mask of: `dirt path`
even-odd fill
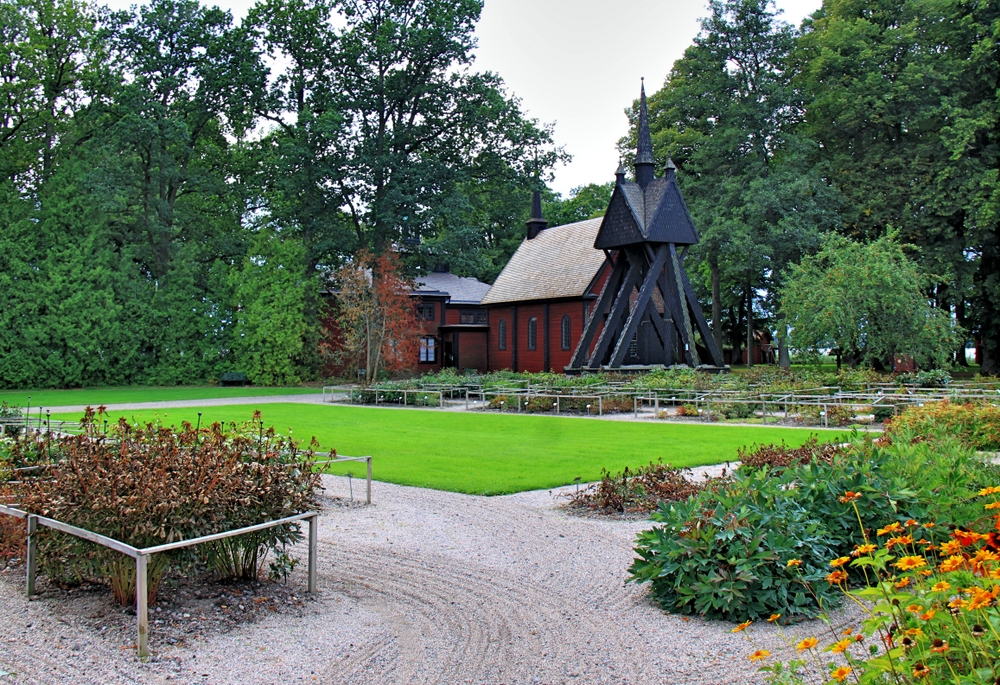
[[[0,582],[0,668],[17,674],[0,678],[0,685],[38,683],[313,683],[624,683],[758,683],[746,657],[753,649],[743,636],[730,634],[731,625],[667,615],[649,603],[646,588],[624,584],[634,536],[648,522],[596,520],[569,515],[557,506],[552,494],[545,491],[487,498],[376,483],[372,507],[342,507],[328,501],[321,520],[318,600],[307,603],[303,616],[274,615],[226,634],[193,639],[184,648],[164,643],[151,633],[152,661],[142,665],[128,648],[132,635],[111,629],[100,633],[87,624],[77,603],[59,604],[52,598],[29,602],[20,597],[20,578]],[[755,632],[758,645],[777,651],[783,644],[768,625]],[[346,495],[346,480],[325,476],[329,494]],[[800,624],[792,632],[798,636],[821,629],[816,624]],[[299,571],[292,583],[305,584]]]

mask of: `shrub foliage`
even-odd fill
[[[87,409],[82,435],[52,439],[43,446],[51,465],[17,488],[16,495],[23,509],[96,532],[140,548],[231,530],[307,511],[314,506],[319,477],[310,469],[311,450],[300,451],[294,443],[264,428],[257,413],[254,422],[225,430],[219,423],[199,430],[186,423],[179,430],[152,423],[137,426],[123,419],[107,432],[99,430],[101,415]],[[125,605],[133,602],[135,585],[130,562],[111,550],[47,530],[40,538],[39,557],[42,571],[55,580],[74,581],[104,579],[110,583],[117,599]],[[298,528],[291,524],[198,550],[223,577],[256,577],[266,551],[299,538]],[[184,558],[155,554],[150,571],[150,595],[169,565]],[[14,447],[19,454],[38,450],[40,442],[32,435]]]

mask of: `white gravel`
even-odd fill
[[[130,635],[86,626],[77,605],[24,599],[19,578],[0,581],[0,672],[0,685],[24,684],[201,683],[245,685],[253,683],[464,683],[545,684],[564,683],[707,684],[759,682],[746,656],[760,646],[777,653],[785,643],[771,624],[752,628],[755,646],[730,625],[665,614],[649,602],[646,587],[624,584],[634,535],[650,523],[577,517],[558,507],[557,492],[543,491],[489,498],[375,483],[373,507],[324,507],[319,536],[319,598],[306,604],[305,616],[274,615],[226,634],[198,638],[181,647],[158,641],[155,628],[150,636],[154,659],[142,664],[133,654]],[[788,628],[787,641],[829,630],[816,621]],[[328,495],[347,496],[346,479],[323,476]],[[304,587],[302,564],[291,581]],[[832,624],[841,627],[849,617],[839,613]]]

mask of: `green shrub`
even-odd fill
[[[866,530],[893,520],[967,521],[979,514],[969,497],[994,474],[983,460],[954,440],[927,442],[900,440],[883,447],[862,436],[854,436],[850,448],[835,452],[830,459],[817,459],[777,471],[769,467],[738,469],[731,484],[702,492],[687,501],[663,505],[651,517],[658,525],[638,535],[636,550],[638,557],[629,570],[633,581],[650,583],[653,597],[668,611],[739,621],[781,614],[786,618],[811,617],[840,598],[834,588],[819,581],[831,570],[827,560],[851,554],[858,525],[854,507],[840,499],[848,490],[862,494],[857,504]],[[794,558],[801,566],[787,567]]]
[[[964,444],[974,449],[990,451],[1000,450],[1000,407],[991,404],[981,403],[960,404],[948,402],[928,403],[921,407],[909,407],[886,426],[886,435],[893,440],[902,433],[912,433],[926,437],[942,435],[954,436]]]
[[[0,402],[0,419],[20,419],[23,415],[19,407],[12,406],[5,402]],[[0,437],[7,436],[15,436],[19,434],[22,428],[21,426],[5,423],[0,431]]]
[[[107,435],[98,430],[100,417],[88,409],[82,435],[54,439],[48,447],[52,460],[44,475],[25,482],[15,493],[22,508],[110,537],[140,548],[231,530],[300,513],[313,508],[319,479],[310,466],[312,451],[300,451],[295,444],[264,428],[257,415],[254,422],[225,430],[218,424],[198,431],[187,423],[179,430],[155,424],[131,425],[123,419]],[[135,581],[131,561],[112,551],[72,537],[46,530],[40,535],[39,558],[42,572],[58,583],[102,579],[110,584],[118,601],[125,605],[134,601]],[[149,570],[151,597],[169,565],[203,552],[222,577],[256,577],[266,552],[301,538],[297,525],[287,525],[175,556],[155,555]]]
[[[749,403],[741,402],[721,402],[711,404],[711,411],[715,414],[719,414],[723,416],[727,419],[746,419],[754,417],[754,406]]]

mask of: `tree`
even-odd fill
[[[315,284],[304,272],[304,249],[298,239],[285,237],[265,227],[258,234],[242,264],[242,268],[231,272],[236,305],[235,328],[232,340],[232,359],[227,362],[230,367],[246,372],[252,383],[266,385],[290,385],[300,382],[301,360],[307,325],[303,315],[306,289]]]
[[[893,359],[900,355],[913,357],[920,365],[941,365],[954,347],[955,332],[947,315],[930,305],[923,292],[928,279],[922,275],[914,262],[907,258],[895,232],[890,233],[865,245],[836,234],[827,236],[818,254],[805,257],[799,265],[795,266],[782,292],[781,306],[792,329],[792,340],[795,347],[806,350],[837,347],[851,367],[863,364],[891,368]]]
[[[614,182],[608,182],[603,184],[592,183],[572,189],[568,198],[563,198],[558,194],[551,200],[544,203],[543,212],[549,226],[558,226],[581,221],[602,216],[610,203],[611,195],[614,188]]]
[[[808,112],[804,133],[821,144],[814,158],[820,171],[845,198],[843,231],[849,236],[871,238],[881,236],[889,225],[899,226],[902,241],[920,245],[919,259],[926,272],[938,274],[941,280],[928,286],[928,296],[981,338],[984,352],[983,372],[1000,372],[1000,284],[995,277],[1000,266],[997,238],[1000,200],[1000,93],[1000,5],[984,0],[913,0],[905,3],[881,0],[873,2],[830,1],[807,23],[795,57],[798,83],[805,94]],[[964,348],[956,359],[964,364]]]
[[[836,200],[802,156],[811,145],[794,134],[804,113],[786,64],[794,45],[795,31],[779,19],[772,0],[712,0],[700,34],[674,65],[663,88],[650,98],[649,106],[655,155],[664,163],[669,155],[679,167],[677,178],[702,239],[692,250],[692,258],[700,262],[712,303],[712,326],[720,349],[724,330],[728,328],[736,358],[740,357],[741,338],[751,345],[755,316],[772,315],[777,306],[774,298],[787,266],[818,246],[820,232],[838,227]],[[634,147],[627,140],[622,152]]]
[[[402,267],[398,255],[388,251],[376,257],[363,249],[351,263],[341,268],[336,277],[337,287],[336,321],[343,337],[343,347],[358,364],[364,364],[366,384],[377,380],[381,371],[392,372],[409,367],[416,358],[417,340],[415,313],[410,295],[414,287],[402,274]]]

